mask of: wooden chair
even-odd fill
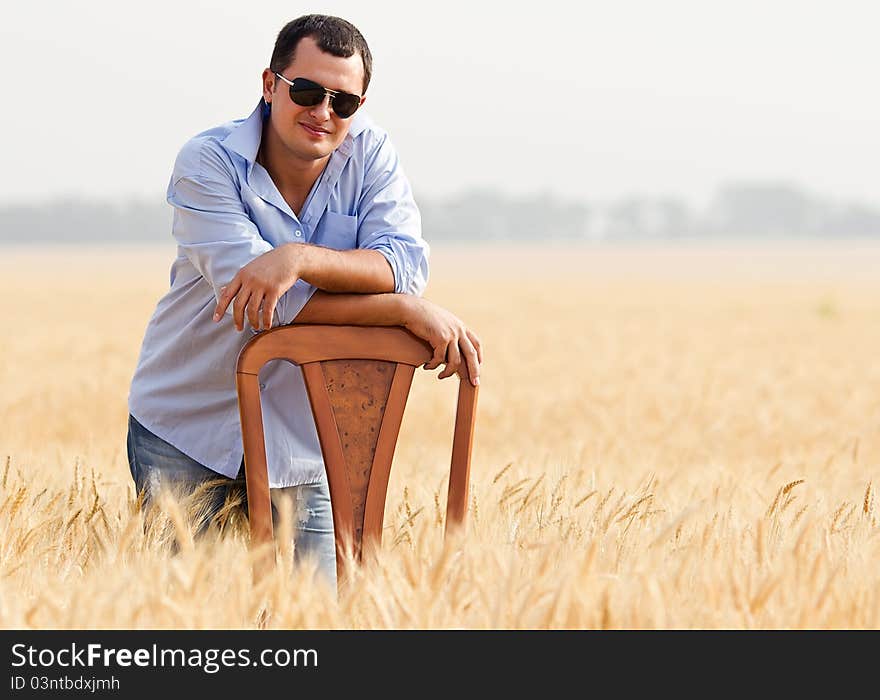
[[[273,528],[258,374],[269,360],[286,360],[301,367],[315,422],[327,473],[335,533],[338,585],[343,587],[346,557],[361,561],[365,545],[381,543],[386,495],[392,459],[415,368],[428,362],[434,354],[430,345],[402,327],[341,326],[300,324],[280,327],[256,335],[243,347],[238,359],[236,375],[244,452],[246,484],[252,547],[256,547],[273,541]],[[463,530],[467,509],[470,464],[478,387],[460,378],[447,501],[446,537],[454,530]],[[255,572],[258,576],[275,562],[273,553],[270,561],[256,561]]]

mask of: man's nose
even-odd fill
[[[331,97],[329,94],[325,94],[323,100],[312,108],[311,107],[310,114],[316,119],[326,120],[330,118],[330,103]]]

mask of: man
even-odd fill
[[[389,137],[361,110],[373,68],[369,48],[357,28],[340,18],[308,14],[289,23],[279,32],[269,66],[262,74],[263,99],[250,116],[200,133],[184,145],[176,160],[166,197],[174,208],[173,229],[179,252],[172,266],[169,292],[160,300],[148,325],[129,397],[128,455],[133,479],[149,505],[161,486],[174,486],[180,493],[202,488],[208,504],[198,532],[220,511],[233,489],[243,489],[243,455],[235,382],[235,363],[241,347],[258,330],[295,322],[370,325],[403,325],[432,345],[434,354],[426,369],[445,364],[440,379],[457,374],[477,384],[482,352],[479,339],[452,314],[421,298],[428,279],[428,244],[421,238],[419,213]],[[322,573],[335,582],[335,547],[327,481],[316,430],[300,369],[282,361],[268,364],[260,377],[273,515],[282,497],[294,500],[295,555],[315,554]]]

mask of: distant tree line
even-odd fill
[[[163,242],[169,239],[172,216],[172,209],[162,198],[156,201],[132,200],[121,203],[109,203],[69,199],[60,199],[41,204],[14,205],[0,206],[0,243],[13,244],[44,243],[82,243],[91,242],[124,243]]]
[[[734,183],[719,187],[705,211],[697,211],[679,199],[668,197],[628,197],[605,203],[568,201],[545,195],[514,198],[490,191],[474,192],[443,202],[420,203],[425,233],[437,240],[488,240],[552,238],[593,241],[698,239],[703,238],[831,238],[880,237],[880,208],[852,202],[839,202],[807,192],[795,186],[783,183]]]
[[[422,215],[424,236],[431,242],[514,240],[527,241],[553,239],[596,242],[607,241],[733,238],[827,238],[880,237],[880,208],[856,202],[838,202],[785,183],[733,183],[719,188],[705,211],[698,211],[676,198],[629,197],[605,203],[565,200],[544,193],[518,197],[487,190],[476,190],[442,200],[429,200],[417,197]],[[116,204],[67,199],[38,204],[0,206],[0,244],[79,242],[134,243],[170,241],[172,210],[163,200],[153,201],[135,200]]]

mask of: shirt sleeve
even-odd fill
[[[213,289],[215,298],[219,298],[220,288],[229,282],[241,268],[257,257],[273,249],[272,245],[262,237],[256,225],[247,214],[234,178],[217,154],[203,153],[200,158],[201,166],[198,171],[180,174],[176,167],[167,191],[167,201],[173,208],[172,232],[181,250]],[[290,324],[308,301],[316,288],[303,280],[299,281],[278,300],[271,326]],[[233,304],[227,307],[226,314],[233,315]]]
[[[428,243],[422,238],[420,213],[414,200],[411,188],[400,163],[398,156],[386,133],[381,138],[378,146],[368,158],[365,167],[365,182],[358,208],[358,247],[376,250],[385,256],[392,269],[395,282],[395,292],[421,296],[427,285],[429,273],[428,259],[430,250]]]

